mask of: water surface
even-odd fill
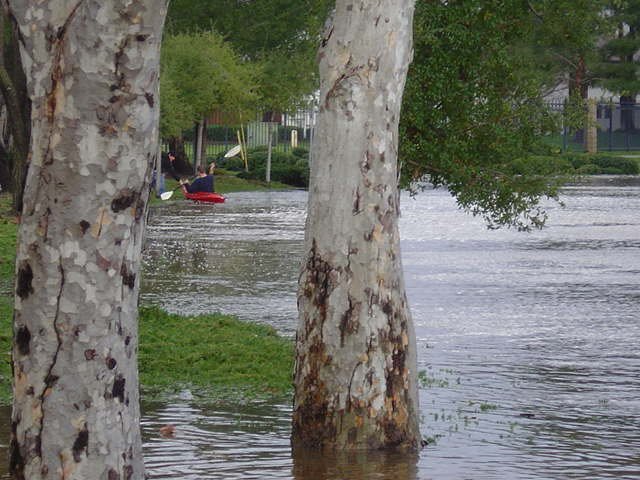
[[[151,478],[293,478],[297,479],[380,478],[401,479],[640,478],[640,353],[638,349],[640,300],[640,180],[636,177],[602,177],[588,184],[566,187],[562,196],[565,208],[549,203],[550,219],[546,229],[525,235],[511,230],[489,231],[481,222],[457,210],[453,199],[443,190],[428,190],[414,199],[403,197],[401,231],[405,276],[418,339],[418,355],[423,385],[421,392],[422,432],[431,442],[416,458],[382,455],[326,459],[313,451],[292,455],[288,442],[290,406],[287,401],[257,406],[203,406],[192,400],[180,400],[164,405],[147,406],[145,420],[146,455]],[[295,291],[302,245],[306,198],[305,192],[232,194],[227,204],[214,207],[175,203],[158,208],[151,217],[142,299],[173,311],[194,313],[218,310],[274,325],[282,334],[293,334],[296,319]],[[179,425],[176,439],[160,439],[156,429],[165,422]]]

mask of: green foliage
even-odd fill
[[[520,175],[580,175],[617,174],[634,175],[640,173],[640,168],[637,162],[632,159],[601,154],[566,153],[560,156],[556,155],[536,155],[518,159],[511,163],[510,167],[512,173]]]
[[[144,393],[159,393],[176,391],[187,386],[203,392],[209,396],[218,396],[234,392],[243,396],[281,395],[291,391],[291,372],[293,368],[293,344],[290,339],[280,337],[272,327],[239,321],[231,316],[216,314],[188,317],[167,313],[157,308],[140,308],[140,338],[139,357],[141,385]]]
[[[564,156],[579,173],[588,174],[616,174],[635,175],[640,173],[640,168],[636,160],[629,158],[612,156],[604,154],[566,154]]]
[[[0,405],[6,405],[10,403],[11,397],[11,352],[13,305],[13,277],[16,249],[17,226],[12,215],[11,197],[6,194],[0,194]]]
[[[463,209],[486,220],[489,227],[512,226],[523,230],[543,225],[547,214],[538,206],[541,196],[555,196],[559,181],[539,175],[529,176],[514,174],[510,165],[514,160],[540,148],[544,135],[556,128],[555,119],[547,110],[541,98],[541,79],[532,73],[529,59],[519,47],[530,30],[530,11],[519,1],[490,1],[471,0],[464,2],[418,2],[416,6],[414,41],[414,61],[410,69],[405,90],[400,130],[400,155],[403,185],[416,188],[426,177],[437,186],[446,186]]]
[[[271,180],[300,188],[307,188],[309,180],[309,171],[308,160],[306,156],[302,156],[304,149],[298,149],[297,154],[274,151],[272,152],[271,167]],[[262,180],[266,177],[266,171],[267,151],[266,147],[258,147],[248,151],[248,156],[249,172],[242,171],[237,175],[241,178],[246,179]]]
[[[533,176],[534,175],[554,175],[571,173],[574,169],[569,160],[565,158],[557,156],[546,156],[532,155],[527,157],[515,159],[510,165],[510,169],[513,174]]]
[[[219,162],[225,169],[232,171],[239,171],[244,170],[245,166],[244,167],[244,162],[241,158],[236,156],[228,159],[225,159]]]
[[[255,65],[244,61],[219,34],[212,32],[170,35],[165,38],[162,51],[161,80],[161,135],[166,136],[176,136],[190,127],[204,116],[216,110],[241,113],[251,111],[258,101],[257,88],[258,69]]]
[[[259,66],[259,93],[262,110],[285,110],[293,108],[305,102],[305,98],[317,88],[317,76],[314,62],[319,32],[332,5],[333,0],[302,0],[294,2],[287,0],[253,0],[249,1],[227,0],[172,0],[168,15],[168,29],[173,33],[213,30],[220,32],[231,45],[245,58]]]
[[[295,156],[301,158],[307,159],[309,154],[309,150],[303,147],[296,147],[294,148],[293,148],[291,153]]]
[[[546,77],[545,83],[550,87],[554,87],[560,81],[569,80],[570,94],[585,97],[586,88],[593,80],[589,67],[596,58],[596,45],[602,37],[611,33],[611,20],[602,14],[607,4],[607,0],[532,0],[527,3],[531,13],[531,22],[530,35],[523,35],[523,47],[531,53],[533,62]]]
[[[622,96],[635,97],[640,91],[640,58],[636,55],[640,48],[640,2],[627,0],[607,2],[608,19],[617,28],[599,48],[600,61],[593,66],[594,73],[597,78],[596,84]]]

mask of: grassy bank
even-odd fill
[[[140,312],[140,336],[139,359],[143,399],[178,391],[187,387],[208,397],[226,397],[236,398],[286,394],[291,388],[293,346],[290,340],[278,336],[272,328],[241,321],[231,316],[216,314],[193,317],[185,317],[169,314],[158,309],[141,307]],[[9,404],[11,397],[11,375],[10,356],[12,336],[13,275],[17,227],[15,220],[9,213],[10,197],[4,193],[0,197],[0,404]]]
[[[174,392],[186,387],[201,393],[208,397],[227,396],[252,397],[266,395],[281,395],[290,391],[293,354],[293,343],[288,339],[280,337],[271,327],[241,321],[231,316],[218,314],[187,317],[167,313],[157,308],[144,308],[140,308],[140,345],[139,352],[140,374],[143,396]]]
[[[0,404],[9,404],[11,395],[11,367],[10,363],[11,355],[13,299],[12,292],[16,242],[17,225],[10,212],[11,196],[5,193],[0,195]]]

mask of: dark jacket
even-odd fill
[[[169,166],[168,164],[167,172],[174,180],[178,181],[181,179],[180,178],[175,169],[174,164],[176,162],[169,161]]]
[[[196,178],[192,183],[184,185],[188,193],[205,192],[214,192],[214,179],[212,175],[207,175],[205,176]]]

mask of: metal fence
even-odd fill
[[[597,151],[640,151],[640,105],[630,103],[608,102],[596,104],[595,117],[590,120],[595,123],[597,131]],[[586,135],[584,129],[569,128],[564,120],[565,104],[561,102],[551,102],[547,104],[550,110],[563,115],[561,130],[556,134],[550,135],[548,139],[549,143],[558,146],[564,151],[586,151]],[[585,119],[588,111],[585,106]]]
[[[274,151],[287,152],[297,147],[310,148],[317,117],[317,111],[309,109],[290,113],[282,113],[257,116],[255,120],[236,125],[224,125],[216,124],[207,126],[203,140],[203,154],[206,160],[210,161],[218,158],[238,143],[238,133],[242,132],[248,149],[267,146],[270,134],[272,138],[272,147]],[[590,120],[597,126],[597,151],[640,151],[640,105],[610,102],[597,104],[595,118]],[[565,151],[586,151],[586,130],[571,128],[565,120],[565,104],[561,101],[548,102],[549,109],[562,116],[561,129],[547,137],[547,142]],[[185,154],[193,161],[197,134],[195,128],[184,133]],[[585,106],[585,118],[588,113]],[[169,147],[164,144],[164,151]]]
[[[208,125],[203,136],[203,157],[210,161],[219,157],[239,143],[238,136],[242,134],[248,149],[267,146],[271,134],[271,143],[273,151],[287,152],[298,146],[309,150],[318,112],[311,110],[301,110],[293,113],[282,113],[258,116],[256,120],[234,125]],[[183,133],[185,153],[193,162],[197,136],[197,127]],[[167,152],[168,146],[165,142],[162,149]],[[267,118],[272,121],[262,121]]]

